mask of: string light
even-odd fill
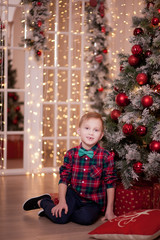
[[[123,52],[127,53],[130,52],[129,38],[131,35],[132,27],[131,29],[132,21],[132,16],[135,15],[141,15],[141,11],[143,2],[142,0],[138,2],[137,1],[137,4],[132,3],[131,5],[130,1],[121,0],[121,4],[119,5],[116,0],[114,0],[110,2],[109,10],[111,13],[110,17],[111,19],[111,26],[113,30],[111,34],[110,48],[111,50],[110,54],[111,58],[111,63],[110,74],[112,79],[114,80],[117,76],[119,73],[119,69],[118,52]],[[124,38],[122,38],[122,35],[127,36]],[[132,4],[132,9],[131,7]]]

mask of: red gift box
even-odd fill
[[[153,207],[153,186],[135,186],[131,188],[125,190],[122,184],[120,184],[116,187],[115,198],[115,205],[114,214],[118,216],[126,213],[130,211],[141,209],[152,209]]]
[[[117,184],[116,190],[115,193],[115,202],[114,207],[115,205],[114,212],[116,216],[118,216],[134,210],[143,209],[160,209],[160,184],[158,183],[144,183],[138,186],[133,186],[132,188],[126,189],[124,188],[122,184]],[[55,204],[59,203],[58,197],[58,193],[50,193],[51,197]]]
[[[155,183],[153,186],[153,208],[158,209],[160,209],[160,184],[159,183]]]

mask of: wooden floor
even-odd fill
[[[49,240],[87,240],[91,239],[87,233],[92,230],[101,224],[101,220],[90,226],[82,226],[74,223],[70,223],[63,225],[54,224],[48,219],[44,217],[38,217],[37,214],[39,210],[35,210],[26,212],[22,208],[23,203],[29,198],[46,193],[52,193],[57,192],[58,178],[50,174],[43,176],[36,176],[38,175],[30,176],[1,176],[0,179],[0,240],[33,240],[31,239],[40,240],[44,239]]]

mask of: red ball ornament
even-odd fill
[[[38,1],[37,4],[37,6],[41,6],[42,4],[42,2]]]
[[[148,79],[147,75],[144,73],[139,73],[136,78],[136,82],[137,81],[139,85],[143,85],[147,83]]]
[[[152,51],[148,50],[145,52],[145,57],[150,57],[152,55]]]
[[[123,72],[124,68],[121,64],[120,69],[121,72],[122,70]]]
[[[5,29],[5,24],[1,23],[0,27],[1,29]]]
[[[133,164],[133,168],[136,173],[138,174],[142,172],[143,170],[143,164],[141,162],[137,162]]]
[[[159,14],[160,13],[160,9],[158,9]]]
[[[154,85],[153,90],[154,92],[160,95],[160,84],[159,84],[155,86]]]
[[[119,90],[117,86],[114,86],[114,90],[117,92],[119,92]]]
[[[104,25],[102,25],[101,28],[101,32],[104,33],[106,32],[106,29]]]
[[[107,48],[106,50],[105,48],[103,51],[104,54],[107,54],[108,52]]]
[[[92,7],[96,7],[97,5],[97,0],[90,0],[90,6]]]
[[[100,92],[101,92],[105,89],[102,87],[101,87],[97,90]]]
[[[37,23],[38,27],[41,27],[42,23],[43,22],[39,20]]]
[[[96,56],[95,59],[98,63],[101,63],[103,59],[103,55],[101,54],[100,54]]]
[[[39,49],[37,52],[37,56],[41,56],[42,53]]]
[[[134,128],[132,124],[124,124],[122,130],[124,134],[128,136],[133,134],[134,132]]]
[[[18,120],[16,116],[14,120],[13,118],[13,121],[12,121],[14,125],[17,125],[18,124]]]
[[[135,66],[138,65],[140,59],[139,58],[139,57],[132,55],[128,58],[128,61],[131,66]]]
[[[147,132],[147,128],[145,126],[141,125],[136,128],[136,132],[138,136],[145,136]]]
[[[151,151],[160,152],[160,141],[156,141],[154,140],[150,143],[149,147]]]
[[[151,22],[153,26],[157,26],[159,23],[159,19],[157,17],[153,17],[151,21]]]
[[[100,15],[103,19],[104,15],[104,3],[102,2],[100,2],[100,6],[98,10],[99,10]]]
[[[141,102],[144,107],[148,107],[152,106],[153,102],[153,100],[152,96],[148,95],[144,96],[143,96],[141,100]]]
[[[141,28],[135,28],[133,32],[134,35],[136,36],[144,33],[143,29]]]
[[[154,7],[154,3],[153,2],[149,2],[147,5],[148,10],[150,7]]]
[[[15,109],[16,112],[19,112],[20,111],[20,107],[18,105]]]
[[[134,45],[131,50],[132,54],[136,56],[142,54],[143,51],[141,46],[139,45]]]
[[[116,100],[117,105],[122,106],[127,106],[129,104],[129,100],[127,95],[124,93],[119,93],[116,97],[115,101]]]
[[[113,118],[114,122],[115,120],[116,122],[121,114],[121,111],[120,111],[116,109],[113,110],[113,112],[112,110],[110,115],[112,120]]]

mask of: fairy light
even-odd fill
[[[86,85],[85,79],[81,83],[81,63],[82,59],[81,52],[82,36],[84,32],[82,28],[82,18],[83,16],[81,3],[72,1],[72,12],[74,13],[73,17],[71,33],[72,35],[72,41],[70,45],[68,36],[69,28],[69,1],[59,0],[58,3],[59,15],[56,14],[56,6],[55,2],[51,1],[50,6],[50,17],[47,22],[47,39],[49,50],[44,53],[44,60],[43,65],[39,66],[39,70],[43,70],[43,96],[40,96],[40,100],[34,101],[35,96],[32,94],[31,83],[32,73],[35,69],[34,60],[33,56],[29,56],[28,61],[28,69],[26,77],[28,82],[26,86],[28,98],[27,105],[30,109],[29,114],[33,118],[33,122],[36,126],[37,117],[43,102],[43,120],[40,124],[42,128],[39,133],[39,138],[32,133],[32,129],[30,128],[31,122],[28,120],[28,125],[27,132],[30,136],[29,149],[33,149],[36,142],[43,144],[41,150],[38,146],[36,151],[31,153],[31,164],[39,171],[45,166],[53,167],[53,160],[56,150],[56,158],[57,166],[61,165],[64,154],[67,148],[67,134],[69,130],[70,141],[70,145],[74,145],[80,143],[76,131],[77,123],[81,112],[88,111],[90,107],[87,103],[87,94],[84,95],[82,111],[80,108],[81,90],[81,84]],[[117,7],[117,1],[113,0],[110,4],[111,19],[113,32],[111,34],[110,48],[109,53],[112,59],[112,63],[110,69],[111,78],[114,79],[119,71],[117,54],[121,52],[129,52],[128,41],[131,29],[131,16],[140,13],[138,8],[142,8],[142,0],[137,5],[135,10],[135,6],[130,4],[129,1],[121,0],[121,4]],[[42,87],[38,82],[38,75],[34,78],[37,83],[34,91],[38,90]],[[54,148],[54,137],[57,132],[57,141],[56,148]],[[25,29],[25,33],[30,34],[31,29]],[[69,129],[67,129],[68,119],[68,114],[70,117],[69,122]],[[41,158],[41,163],[37,164],[38,158]],[[86,69],[89,69],[89,63],[86,63]],[[70,75],[68,75],[68,69],[70,63]],[[68,60],[68,54],[69,50],[71,58]],[[70,78],[70,86],[68,86],[68,78]],[[83,92],[87,92],[87,87],[85,87]],[[53,171],[56,177],[56,167]],[[57,130],[55,124],[55,118],[57,122]],[[57,77],[57,83],[53,82]],[[70,110],[70,116],[68,111],[68,105]],[[23,19],[23,23],[25,24],[25,20]],[[88,46],[85,46],[86,51]],[[70,96],[67,95],[70,91]],[[124,39],[121,38],[125,35]],[[42,176],[43,174],[38,175]]]
[[[132,3],[131,5],[130,1],[121,0],[121,4],[117,6],[117,2],[118,1],[114,0],[110,2],[110,9],[109,9],[111,13],[110,17],[111,17],[111,26],[113,30],[111,34],[110,48],[111,50],[110,54],[111,56],[111,62],[110,75],[113,80],[116,78],[119,73],[119,67],[118,54],[117,50],[120,52],[129,53],[130,51],[129,38],[132,34],[132,27],[131,29],[132,23],[132,16],[135,15],[141,15],[141,12],[143,1],[141,0],[136,4]]]

